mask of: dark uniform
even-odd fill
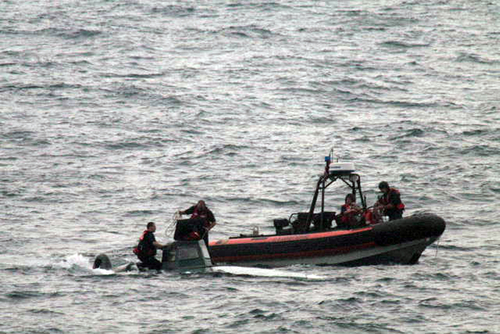
[[[380,203],[384,205],[392,204],[392,207],[384,209],[384,213],[388,216],[390,221],[402,218],[404,208],[404,204],[402,202],[400,197],[400,193],[397,189],[393,188],[389,188],[389,191],[380,198]]]
[[[134,252],[137,256],[141,262],[138,266],[141,267],[147,267],[145,268],[160,270],[161,268],[161,262],[156,259],[155,256],[157,252],[156,248],[153,244],[156,240],[153,232],[147,230],[143,232],[138,245],[134,250]]]
[[[200,212],[195,204],[186,210],[182,212],[185,214],[191,214],[191,219],[203,219],[203,226],[207,228],[211,225],[209,224],[216,222],[214,215],[210,209],[206,208],[202,211]],[[209,230],[205,230],[201,236],[204,240],[207,247],[209,246],[208,231]]]

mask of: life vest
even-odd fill
[[[208,220],[208,214],[206,210],[200,212],[201,211],[197,208],[199,207],[195,207],[194,211],[191,216],[190,218],[193,219],[199,218],[203,219],[203,225],[207,228],[210,224]],[[193,239],[197,237],[195,236],[191,236],[194,238],[189,240],[200,240],[198,239]]]
[[[199,218],[207,219],[207,215],[205,210],[205,212],[200,212],[198,208],[199,207],[195,207],[194,211],[191,216],[190,218],[192,219]]]
[[[402,211],[405,209],[405,205],[404,204],[401,200],[400,197],[400,193],[397,189],[393,188],[390,188],[388,193],[382,197],[381,202],[385,205],[390,204],[389,200],[390,198],[391,193],[394,193],[398,195],[399,201],[400,203],[396,205],[396,209]]]
[[[382,218],[380,215],[380,214],[375,213],[372,209],[368,209],[364,214],[365,220],[368,224],[372,225],[377,224],[383,222]]]
[[[145,235],[151,231],[145,230],[141,236],[140,236],[138,245],[133,249],[133,253],[138,256],[152,256],[156,255],[156,250],[153,245],[149,247],[145,244]]]
[[[374,224],[376,223],[374,217],[373,218],[373,214],[372,210],[367,210],[364,215],[365,217],[366,222],[368,222],[370,224]]]
[[[351,208],[352,206],[347,204],[343,204],[341,208],[342,208],[342,212],[341,221],[346,224],[358,223],[361,217],[362,216],[360,211],[354,211],[347,213]]]
[[[184,240],[189,241],[193,241],[200,240],[201,238],[200,234],[197,231],[193,231],[184,237]]]
[[[350,205],[345,204],[341,207],[342,209],[340,210],[344,213],[342,213],[341,221],[344,223],[349,223],[350,221],[353,217],[353,213],[348,213],[346,212],[350,209]]]

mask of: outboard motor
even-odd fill
[[[109,258],[106,254],[100,254],[96,256],[96,257],[93,264],[93,269],[98,269],[112,270],[112,266],[111,262]]]
[[[116,272],[131,271],[135,269],[137,269],[135,263],[132,262],[113,268],[111,261],[107,255],[103,253],[98,255],[97,255],[94,261],[93,265],[93,269],[98,269],[113,270],[116,274]]]

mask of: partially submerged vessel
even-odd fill
[[[197,240],[195,241],[177,241],[169,245],[163,249],[162,262],[162,270],[170,271],[174,270],[182,272],[203,272],[209,270],[213,265],[211,258],[204,241],[202,240]],[[93,269],[100,269],[111,270],[116,273],[121,272],[138,270],[141,271],[147,270],[147,268],[142,268],[139,263],[130,262],[119,266],[113,266],[109,257],[106,254],[102,253],[95,257],[93,265]]]
[[[445,230],[445,221],[439,216],[432,214],[415,215],[400,219],[372,224],[364,218],[370,212],[363,194],[360,175],[356,173],[353,163],[332,163],[332,156],[325,157],[326,164],[325,172],[319,177],[309,211],[294,213],[287,219],[274,219],[275,235],[244,235],[211,242],[209,248],[212,260],[216,264],[248,266],[278,267],[296,264],[334,265],[365,265],[391,263],[400,264],[416,264],[426,247],[436,242]],[[347,226],[342,223],[341,215],[335,212],[324,210],[327,206],[325,193],[336,181],[346,185],[354,196],[360,200],[362,213],[357,226]]]

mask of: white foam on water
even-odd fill
[[[69,270],[73,270],[80,271],[86,273],[100,275],[112,275],[116,273],[112,270],[100,269],[102,268],[93,269],[92,266],[93,259],[90,259],[82,255],[77,253],[77,254],[68,255],[66,258],[61,261],[54,264],[54,266]]]
[[[256,268],[233,266],[215,266],[212,268],[214,272],[218,272],[227,273],[235,275],[243,275],[265,277],[277,277],[300,278],[314,280],[322,280],[327,278],[319,275],[312,274],[293,272],[285,270],[277,269]]]

